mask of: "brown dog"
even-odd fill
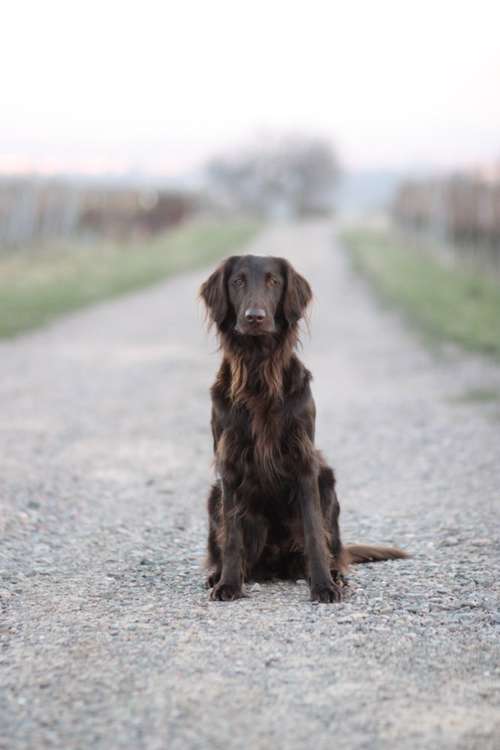
[[[216,465],[220,477],[209,494],[208,582],[213,600],[231,600],[241,597],[243,580],[278,578],[289,579],[308,577],[312,601],[329,602],[340,600],[348,564],[407,557],[400,549],[356,545],[343,547],[338,524],[339,508],[333,472],[314,445],[315,407],[310,387],[311,374],[294,354],[298,339],[298,325],[313,295],[308,282],[284,259],[246,255],[227,258],[201,287],[200,294],[219,336],[223,360],[212,389],[212,428]]]

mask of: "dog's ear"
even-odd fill
[[[227,288],[227,278],[237,256],[234,256],[222,262],[219,266],[201,286],[199,294],[206,307],[210,321],[220,327],[226,318],[229,310],[229,304]]]
[[[312,299],[312,291],[309,284],[306,279],[296,272],[292,265],[288,261],[283,260],[286,285],[283,300],[283,313],[288,323],[293,324],[299,321],[303,316],[307,307]]]

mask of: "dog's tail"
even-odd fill
[[[345,546],[345,551],[348,564],[358,564],[382,561],[393,559],[405,559],[409,557],[407,553],[399,548],[393,547],[374,546],[357,544]]]

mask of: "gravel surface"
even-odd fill
[[[316,293],[310,336],[304,335],[303,359],[312,368],[319,415],[318,443],[338,472],[344,540],[399,544],[412,552],[413,559],[354,568],[348,600],[339,605],[311,605],[305,582],[251,585],[247,598],[233,603],[210,603],[203,582],[206,494],[212,471],[208,389],[219,361],[213,340],[206,336],[195,294],[206,272],[186,275],[150,290],[79,313],[38,333],[0,344],[1,559],[0,748],[7,750],[62,748],[181,750],[193,748],[457,748],[486,750],[500,747],[500,548],[499,544],[500,434],[500,371],[497,365],[451,348],[430,352],[396,314],[377,303],[364,281],[354,277],[328,223],[273,227],[252,245],[253,252],[287,255],[310,280]]]

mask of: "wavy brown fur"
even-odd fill
[[[212,389],[212,429],[216,467],[221,478],[211,489],[208,503],[209,521],[208,560],[213,599],[229,600],[241,597],[243,580],[255,579],[307,577],[310,581],[312,600],[328,602],[341,599],[345,573],[349,564],[404,557],[405,553],[397,549],[356,545],[342,547],[338,522],[340,509],[336,493],[334,473],[314,444],[315,407],[310,388],[311,375],[295,354],[298,338],[298,325],[312,297],[308,283],[283,259],[240,256],[226,260],[201,287],[200,294],[206,306],[210,322],[216,326],[222,353],[222,361]]]

